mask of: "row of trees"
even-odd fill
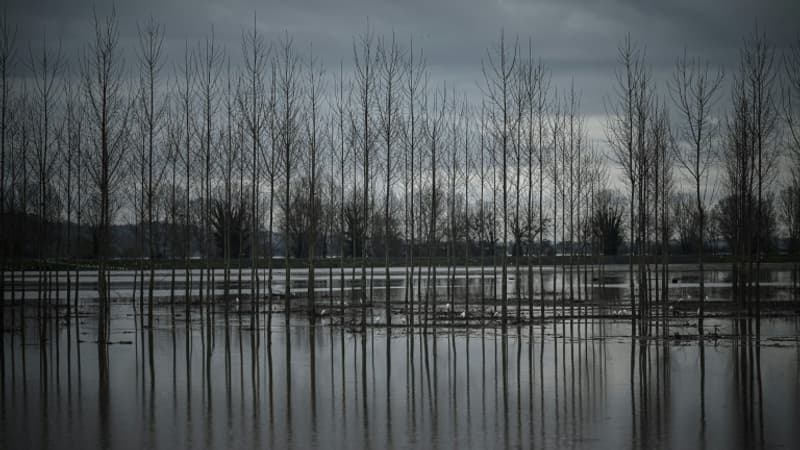
[[[288,32],[271,44],[254,24],[242,35],[239,67],[211,34],[198,43],[187,43],[175,71],[165,70],[164,27],[151,19],[139,26],[135,63],[124,62],[115,12],[94,18],[95,36],[80,55],[70,59],[55,42],[18,52],[15,30],[4,16],[0,39],[2,90],[2,267],[34,250],[43,281],[49,257],[71,262],[81,256],[90,229],[102,303],[106,305],[109,258],[113,255],[112,225],[135,224],[143,308],[145,292],[152,312],[156,259],[171,257],[173,292],[180,259],[184,261],[187,299],[192,295],[190,283],[199,287],[199,300],[210,307],[215,287],[212,258],[222,259],[226,298],[238,270],[240,296],[243,269],[250,270],[252,298],[267,298],[272,312],[274,255],[280,244],[288,255],[307,259],[309,287],[315,285],[314,265],[322,257],[337,256],[341,265],[360,266],[360,304],[369,304],[367,273],[372,258],[384,257],[386,287],[390,285],[389,266],[399,259],[405,262],[407,291],[406,303],[429,298],[420,289],[423,265],[435,287],[437,273],[429,268],[445,260],[450,278],[458,265],[500,266],[502,279],[527,279],[512,292],[491,273],[487,281],[505,310],[513,296],[519,316],[523,300],[545,302],[543,258],[548,245],[560,254],[561,287],[552,286],[553,304],[588,297],[592,256],[615,253],[624,240],[628,241],[631,313],[642,320],[667,307],[670,242],[676,235],[693,239],[701,274],[700,298],[704,297],[704,243],[709,240],[711,190],[722,187],[715,228],[731,242],[736,261],[737,300],[759,299],[759,271],[772,225],[770,208],[778,209],[797,253],[800,180],[797,104],[800,98],[800,43],[787,55],[777,55],[765,35],[756,32],[744,42],[740,64],[732,78],[730,111],[717,107],[723,92],[723,75],[705,62],[682,55],[666,88],[659,90],[643,50],[627,37],[620,46],[614,94],[607,99],[606,156],[588,136],[577,89],[552,86],[546,65],[534,56],[535,43],[509,42],[504,33],[482,60],[481,99],[470,99],[445,83],[431,81],[422,50],[391,35],[379,37],[369,26],[353,42],[352,73],[325,68],[310,47],[301,50]],[[782,161],[792,167],[785,186],[772,183]],[[284,258],[286,300],[291,294],[291,259]],[[620,168],[624,179],[610,182],[606,168],[610,162]],[[17,240],[33,225],[37,228],[33,244]],[[20,65],[30,70],[24,79],[10,77]],[[195,255],[200,254],[202,271],[191,272]],[[618,200],[617,184],[624,184],[624,205]],[[313,316],[316,293],[308,291]]]
[[[662,273],[661,300],[658,293],[658,278],[649,276],[649,263],[658,266],[656,255],[663,256],[662,270],[666,271],[667,255],[674,225],[688,247],[696,251],[699,268],[699,330],[701,335],[705,301],[704,254],[710,222],[715,224],[720,237],[728,243],[734,256],[734,298],[758,314],[760,300],[761,262],[776,231],[774,189],[780,189],[781,213],[789,236],[790,252],[796,256],[800,250],[795,227],[800,210],[796,201],[798,158],[797,126],[792,116],[797,106],[797,74],[800,68],[796,45],[780,60],[766,35],[757,30],[744,40],[739,65],[732,76],[730,112],[717,110],[717,103],[722,93],[723,73],[702,60],[684,55],[678,59],[665,96],[656,89],[642,49],[632,44],[628,37],[619,48],[619,66],[615,96],[608,106],[607,136],[616,162],[626,176],[629,192],[630,268],[631,307],[642,320],[653,310],[647,308],[652,296],[657,303],[667,296],[667,275]],[[708,210],[712,192],[721,187],[722,195],[711,215]],[[786,164],[790,176],[784,187],[774,182],[781,177],[780,164]],[[672,208],[666,203],[671,196],[676,199]],[[670,115],[667,108],[671,100],[674,112]],[[638,280],[634,284],[634,269],[638,269]],[[654,282],[655,296],[649,287]],[[673,185],[673,180],[687,183]]]

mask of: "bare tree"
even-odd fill
[[[562,211],[568,211],[569,221],[569,283],[570,315],[573,315],[573,303],[575,299],[574,279],[575,251],[575,242],[576,236],[575,232],[576,200],[576,187],[580,179],[579,167],[583,129],[583,122],[579,115],[580,103],[580,94],[575,95],[574,82],[571,83],[566,109],[567,130],[565,130],[567,141],[564,154],[565,159],[563,192],[569,203],[562,202]],[[564,222],[562,230],[568,228]]]
[[[416,166],[422,158],[418,158],[418,150],[420,146],[420,130],[419,123],[421,98],[426,88],[426,67],[422,52],[415,56],[413,38],[410,42],[403,89],[407,109],[403,130],[403,138],[405,149],[404,154],[408,160],[406,169],[407,177],[406,185],[407,213],[408,265],[408,271],[406,287],[407,296],[410,300],[406,306],[411,313],[408,322],[410,327],[414,327],[414,277],[415,257],[417,207],[415,210],[415,189],[418,182],[417,177]]]
[[[481,292],[480,296],[481,306],[481,325],[483,325],[485,310],[485,243],[486,239],[485,194],[485,188],[487,175],[486,152],[486,137],[485,110],[485,105],[482,101],[481,106],[479,128],[479,145],[478,149],[479,155],[478,171],[479,185],[479,202],[478,235],[480,270],[480,286]]]
[[[234,135],[238,135],[234,126],[236,103],[241,97],[241,79],[234,88],[230,60],[228,57],[226,67],[225,124],[225,131],[221,132],[224,143],[222,151],[223,166],[222,171],[223,185],[222,216],[222,229],[223,277],[226,321],[229,311],[232,245],[232,222],[235,209],[241,214],[240,210],[233,205],[234,161],[242,156],[237,152],[241,147],[242,142],[235,140]],[[241,246],[238,245],[237,260],[242,259]],[[213,210],[219,211],[218,202]]]
[[[341,178],[339,182],[339,212],[338,216],[340,273],[340,313],[344,318],[345,261],[345,230],[346,226],[345,219],[345,179],[347,160],[351,150],[350,146],[346,145],[348,126],[347,128],[349,96],[349,89],[345,87],[345,81],[342,61],[340,64],[338,82],[335,87],[333,111],[336,131],[335,135],[336,141],[336,157],[337,169]],[[334,139],[334,132],[329,136]]]
[[[653,257],[656,249],[661,255],[661,264],[659,269],[659,259],[653,258],[654,266],[653,286],[647,292],[655,292],[655,305],[661,307],[662,327],[655,330],[666,335],[667,329],[668,301],[669,253],[669,236],[671,232],[669,222],[669,200],[671,196],[672,178],[672,157],[675,152],[672,146],[671,129],[666,106],[663,102],[657,101],[654,105],[653,118],[649,127],[649,137],[652,154],[651,171],[652,175],[650,180],[652,193],[653,240],[655,249],[651,254]],[[702,336],[702,313],[698,322],[699,331]]]
[[[738,76],[741,80],[750,110],[751,130],[756,159],[756,177],[757,181],[756,192],[757,203],[756,210],[756,223],[761,225],[763,221],[764,197],[765,186],[769,185],[767,178],[777,158],[778,149],[773,140],[776,136],[778,113],[778,107],[775,97],[777,74],[775,66],[774,49],[765,34],[756,29],[753,34],[745,42],[741,57],[742,59]],[[756,297],[756,314],[760,315],[760,271],[764,244],[761,239],[757,239],[755,251]]]
[[[650,246],[648,235],[650,220],[650,200],[651,190],[650,182],[652,178],[654,154],[650,132],[656,120],[657,102],[651,80],[652,76],[651,71],[646,66],[642,66],[635,92],[634,114],[634,121],[636,128],[634,161],[637,208],[637,217],[635,221],[637,231],[635,252],[640,258],[637,281],[639,300],[639,307],[637,312],[639,317],[640,335],[644,335],[648,332],[650,324],[649,317],[650,313],[649,264],[646,258],[642,259],[649,254]]]
[[[266,127],[267,114],[270,112],[265,89],[264,76],[267,66],[270,50],[256,26],[256,19],[254,15],[252,31],[242,35],[242,51],[244,58],[244,80],[246,92],[239,96],[241,113],[244,120],[251,147],[250,158],[250,227],[251,287],[251,301],[253,305],[251,320],[255,325],[258,313],[259,283],[257,261],[258,237],[258,208],[260,188],[260,170],[263,149],[262,136]],[[271,288],[267,288],[271,296]]]
[[[800,251],[800,123],[797,115],[800,108],[800,37],[798,37],[790,48],[785,57],[786,83],[783,95],[783,111],[789,133],[787,159],[791,172],[788,186],[784,189],[782,194],[784,215],[784,220],[788,228],[791,246],[791,251]],[[800,298],[800,264],[795,264],[794,277],[797,291],[796,298]]]
[[[503,333],[507,332],[506,327],[508,301],[507,270],[508,236],[508,161],[511,135],[513,131],[511,98],[515,69],[517,61],[518,45],[516,41],[510,48],[506,45],[504,32],[501,32],[500,41],[493,51],[487,51],[487,56],[482,65],[485,84],[484,93],[489,105],[489,120],[492,126],[492,131],[498,143],[502,161],[501,165],[503,202],[503,251],[501,259],[502,269],[502,309]]]
[[[267,329],[271,330],[273,302],[273,281],[274,231],[274,206],[278,165],[278,160],[281,142],[281,137],[277,107],[277,71],[276,64],[274,58],[270,65],[270,81],[267,110],[270,137],[269,158],[264,157],[269,181],[268,226],[268,240],[267,244],[268,258],[267,288],[268,294],[268,304]],[[268,333],[268,346],[271,345],[271,333]]]
[[[782,218],[788,234],[789,242],[789,252],[795,254],[800,250],[800,176],[797,172],[797,169],[793,169],[789,183],[780,193],[780,205]],[[796,261],[793,265],[793,275],[792,280],[795,291],[795,298],[797,298],[800,279],[800,265]]]
[[[191,302],[192,287],[191,266],[191,219],[190,215],[191,207],[190,201],[191,187],[191,182],[193,175],[192,168],[194,155],[192,150],[194,106],[192,93],[194,89],[193,55],[189,52],[188,43],[184,47],[184,60],[182,64],[177,70],[176,78],[178,78],[178,102],[182,117],[179,126],[182,131],[182,140],[183,151],[179,153],[183,164],[184,189],[183,232],[183,254],[185,266],[185,302],[187,323],[191,320],[189,309]]]
[[[355,66],[355,94],[357,105],[359,139],[358,144],[361,158],[363,175],[363,208],[365,224],[362,228],[364,233],[363,237],[361,283],[362,325],[366,327],[366,305],[372,301],[367,298],[367,278],[366,271],[368,262],[367,221],[369,217],[370,204],[371,158],[377,136],[374,112],[376,105],[376,95],[379,60],[379,53],[376,49],[375,39],[373,31],[368,24],[366,29],[353,44],[353,50]]]
[[[130,144],[123,161],[123,167],[120,183],[131,187],[123,192],[123,202],[131,205],[130,222],[134,230],[135,244],[134,280],[132,284],[131,298],[135,300],[138,287],[139,303],[139,320],[141,329],[145,330],[145,276],[148,264],[144,262],[146,258],[147,222],[147,200],[146,196],[148,167],[147,160],[148,153],[147,140],[147,122],[144,114],[140,114],[139,107],[139,99],[145,96],[141,91],[141,86],[133,85],[132,89],[130,127]],[[141,346],[145,347],[145,334],[141,333]]]
[[[201,161],[202,172],[201,176],[203,189],[201,214],[202,226],[202,237],[204,261],[204,270],[201,270],[198,288],[201,304],[205,298],[209,317],[213,309],[211,297],[214,283],[211,270],[210,260],[212,251],[211,246],[210,213],[211,209],[211,192],[215,169],[215,143],[217,120],[216,116],[220,105],[219,94],[223,57],[222,49],[217,45],[213,27],[210,36],[198,45],[194,59],[197,81],[196,85],[201,117],[198,133],[200,144],[198,148],[198,155]],[[213,329],[209,320],[207,324],[209,332]],[[204,275],[207,281],[204,287]],[[202,292],[205,286],[206,292]]]
[[[119,33],[116,13],[114,9],[105,19],[98,18],[95,11],[94,22],[95,34],[85,53],[83,72],[83,81],[87,102],[89,127],[93,144],[87,165],[88,171],[99,199],[97,215],[98,235],[98,290],[100,298],[98,337],[98,345],[104,348],[109,338],[110,304],[107,262],[110,251],[110,227],[113,219],[111,202],[115,191],[127,138],[127,117],[130,109],[124,89],[123,63],[119,50]],[[101,374],[106,361],[100,357]],[[105,351],[101,349],[101,354],[105,356]]]
[[[553,214],[553,293],[553,316],[555,319],[557,312],[557,297],[558,293],[557,284],[557,275],[558,229],[558,203],[559,191],[563,182],[559,180],[559,172],[563,163],[563,154],[565,150],[565,114],[562,107],[560,98],[556,92],[555,101],[551,109],[551,116],[550,133],[552,142],[551,147],[551,163],[548,168],[552,182]]]
[[[595,219],[597,212],[600,208],[602,193],[607,192],[608,178],[607,167],[603,159],[603,155],[599,153],[594,145],[590,145],[588,155],[589,162],[586,166],[588,171],[591,175],[589,185],[589,198],[586,215],[586,227],[595,261],[592,270],[592,279],[595,278],[594,271],[596,266],[599,273],[600,284],[601,290],[604,286],[604,273],[603,257],[606,253],[604,247],[604,241],[598,229],[595,225]],[[620,210],[619,217],[623,214]]]
[[[22,84],[20,92],[11,99],[7,114],[8,152],[9,190],[10,199],[7,200],[10,210],[22,214],[27,214],[29,210],[29,183],[32,124],[33,113],[26,84]],[[28,230],[18,222],[9,227],[8,232],[25,240]],[[15,281],[15,271],[10,272],[10,296],[13,304],[16,296]],[[5,241],[12,256],[16,256],[17,252],[22,249],[13,242]],[[24,321],[20,316],[22,330],[24,333]]]
[[[463,116],[460,114],[457,96],[453,88],[448,108],[449,120],[449,137],[450,143],[447,158],[445,162],[445,172],[448,184],[447,190],[448,208],[446,213],[448,221],[447,230],[447,308],[451,320],[453,315],[455,275],[455,256],[458,238],[458,226],[457,211],[461,197],[457,192],[458,179],[462,171],[460,155],[463,151],[460,145]]]
[[[607,121],[605,129],[607,141],[612,149],[614,160],[621,168],[628,182],[629,193],[629,229],[630,233],[629,268],[629,281],[631,313],[634,324],[636,315],[636,284],[634,274],[634,248],[636,240],[635,216],[637,193],[642,188],[637,185],[641,174],[638,167],[643,149],[644,130],[642,124],[644,117],[641,113],[647,112],[647,108],[643,106],[646,83],[648,76],[644,63],[644,52],[633,44],[628,34],[618,48],[618,59],[620,67],[616,71],[615,100],[606,104]]]
[[[42,342],[47,340],[47,327],[42,324],[43,314],[49,314],[49,310],[43,302],[50,299],[50,291],[46,284],[46,279],[49,275],[46,265],[46,258],[53,252],[52,240],[46,238],[51,221],[55,221],[56,215],[51,199],[55,194],[55,186],[52,181],[60,158],[61,147],[58,142],[57,120],[53,117],[57,109],[56,97],[61,95],[60,77],[63,67],[60,42],[55,53],[48,47],[47,40],[45,35],[40,55],[34,56],[34,50],[29,47],[29,61],[33,85],[33,149],[32,170],[36,180],[36,205],[37,225],[39,236],[36,247],[39,261],[38,280],[37,317],[39,325],[39,337]],[[42,362],[46,370],[47,359],[42,353]]]
[[[440,212],[439,207],[441,199],[440,188],[437,183],[437,176],[441,162],[439,154],[444,144],[445,123],[447,107],[446,88],[434,92],[430,111],[425,107],[424,124],[428,146],[429,164],[427,169],[430,173],[430,182],[429,193],[427,233],[428,251],[429,258],[427,288],[432,291],[432,299],[434,312],[432,325],[435,333],[436,323],[437,279],[437,273],[434,266],[432,280],[431,279],[431,268],[435,265],[434,258],[437,253],[438,245],[437,223],[439,219]],[[427,329],[430,304],[429,294],[425,295],[425,316],[424,328]]]
[[[463,171],[463,184],[464,188],[463,199],[464,206],[463,217],[464,255],[465,291],[465,300],[464,312],[465,326],[469,326],[470,304],[470,278],[469,263],[471,246],[470,231],[471,224],[470,219],[470,192],[469,188],[471,183],[471,170],[474,164],[473,157],[473,152],[471,136],[471,130],[470,111],[466,96],[463,96],[461,109],[463,136],[462,134],[464,164]]]
[[[731,202],[736,205],[732,210],[735,214],[729,220],[733,225],[730,232],[734,255],[733,274],[733,284],[734,300],[747,307],[752,313],[752,306],[747,297],[749,293],[749,263],[752,244],[752,240],[746,230],[754,223],[753,188],[755,176],[755,160],[749,110],[749,100],[744,93],[742,82],[739,78],[735,78],[732,94],[732,108],[726,126],[726,140],[721,157],[724,165],[724,184]]]
[[[524,121],[527,116],[527,110],[530,106],[527,102],[526,84],[525,82],[527,61],[522,60],[516,66],[513,76],[511,93],[513,113],[511,138],[513,150],[512,156],[514,164],[513,168],[514,178],[513,184],[514,200],[514,208],[512,230],[514,241],[512,253],[514,258],[514,283],[516,302],[516,321],[519,325],[521,320],[522,298],[521,286],[520,257],[524,247],[522,243],[526,227],[521,223],[522,209],[521,199],[522,193],[522,186],[521,182],[525,143],[524,139],[525,127]]]
[[[178,194],[178,167],[181,156],[180,148],[182,139],[181,134],[179,111],[176,109],[177,102],[172,100],[167,102],[166,127],[167,131],[168,161],[170,172],[169,201],[169,223],[170,259],[171,263],[170,272],[170,303],[172,320],[174,321],[175,317],[174,309],[175,303],[175,294],[178,247],[179,243],[178,223],[179,205],[177,196]]]
[[[539,233],[538,258],[541,299],[540,312],[543,319],[545,312],[545,297],[544,274],[542,256],[544,244],[545,218],[543,198],[544,196],[544,188],[545,168],[547,164],[545,159],[547,155],[545,151],[546,133],[547,133],[546,118],[550,85],[550,80],[541,62],[537,65],[537,69],[539,79],[535,92],[531,92],[531,101],[533,105],[531,109],[534,113],[536,117],[536,136],[538,156],[537,155],[538,173],[538,205]]]
[[[77,230],[80,237],[80,223],[81,197],[80,193],[83,189],[80,183],[81,177],[81,141],[82,119],[81,103],[73,83],[67,82],[65,86],[64,97],[65,106],[63,129],[60,137],[64,142],[65,152],[62,159],[62,169],[63,189],[66,199],[66,211],[65,218],[67,226],[65,256],[74,260],[78,247],[72,240],[72,224],[73,212],[77,213],[78,221]],[[69,304],[71,292],[71,278],[67,272],[67,303]],[[75,279],[76,299],[78,287],[79,273],[76,263]],[[77,300],[74,311],[77,315]],[[77,202],[75,198],[77,193]]]
[[[300,143],[300,131],[299,116],[301,96],[300,75],[300,60],[293,48],[293,40],[286,31],[279,45],[279,52],[277,56],[277,63],[278,70],[277,83],[278,97],[276,101],[279,114],[278,132],[280,137],[280,162],[282,166],[284,189],[283,207],[284,225],[284,238],[286,251],[285,264],[285,317],[287,329],[289,325],[289,301],[291,294],[291,280],[289,250],[291,246],[291,226],[290,219],[292,174],[295,169],[295,164]]]
[[[146,190],[145,188],[149,275],[148,284],[148,328],[153,329],[153,294],[155,273],[156,239],[154,226],[156,222],[155,211],[156,195],[165,172],[166,165],[163,158],[163,151],[159,151],[157,147],[162,147],[160,140],[167,104],[163,96],[157,97],[156,91],[162,66],[162,52],[164,29],[151,18],[144,26],[140,26],[138,32],[139,45],[138,50],[139,76],[139,112],[144,123],[144,130],[146,142],[146,161],[141,161],[147,171]]]
[[[308,109],[306,120],[306,131],[309,192],[309,217],[310,221],[308,235],[308,246],[309,250],[308,257],[309,264],[308,271],[308,293],[311,312],[310,317],[313,323],[316,315],[315,304],[315,283],[314,262],[320,212],[317,207],[318,202],[319,170],[322,143],[324,139],[322,127],[321,98],[322,94],[326,88],[324,69],[314,56],[312,47],[309,57],[307,73],[306,96],[306,105]]]
[[[0,235],[7,235],[7,203],[6,192],[12,190],[7,184],[6,175],[7,169],[6,165],[7,145],[9,134],[10,115],[9,110],[9,100],[11,89],[11,84],[9,76],[15,65],[15,56],[16,26],[12,29],[8,21],[8,15],[4,10],[0,25]],[[5,323],[6,285],[5,277],[7,260],[10,256],[10,251],[4,238],[0,248],[0,271],[3,275],[0,279],[0,323]],[[5,348],[4,337],[0,337],[0,362],[5,366]],[[0,369],[0,382],[5,383],[5,367]]]
[[[800,37],[797,37],[794,43],[790,47],[788,52],[785,56],[784,60],[786,76],[785,90],[782,96],[784,100],[782,105],[784,109],[784,116],[788,126],[789,136],[789,145],[790,151],[787,156],[789,156],[791,162],[794,162],[793,169],[800,170],[800,117],[797,115],[800,114]]]
[[[528,167],[527,172],[528,184],[527,215],[527,228],[528,250],[527,254],[528,264],[528,279],[529,313],[533,314],[534,280],[532,257],[532,249],[537,233],[539,238],[537,253],[537,260],[539,267],[540,288],[543,295],[543,270],[541,256],[544,224],[542,200],[544,163],[543,158],[544,112],[547,93],[544,65],[540,62],[534,63],[532,55],[532,44],[529,40],[529,54],[525,65],[524,78],[526,103],[528,116],[526,122],[527,131],[526,142]],[[539,169],[538,190],[539,201],[538,208],[538,229],[534,223],[534,180],[536,176],[534,169],[534,164],[538,165]],[[544,298],[542,294],[541,313],[544,318]]]
[[[393,177],[393,172],[398,160],[393,153],[395,145],[400,135],[400,111],[402,107],[400,90],[402,86],[403,66],[403,55],[392,33],[390,42],[383,38],[379,39],[377,49],[379,65],[380,95],[378,101],[379,123],[382,144],[385,148],[385,173],[384,214],[383,218],[384,226],[385,289],[386,326],[388,331],[391,326],[390,287],[390,239],[392,186],[395,181]]]
[[[59,77],[63,68],[60,42],[55,53],[49,48],[45,36],[42,46],[40,55],[34,55],[34,50],[29,47],[29,65],[33,82],[32,108],[33,115],[35,159],[32,164],[37,178],[37,195],[36,212],[42,221],[48,219],[47,200],[50,180],[58,155],[53,147],[57,139],[57,125],[54,117],[57,107],[56,98],[60,93],[61,86]]]
[[[697,250],[700,284],[700,317],[698,326],[701,334],[704,312],[705,287],[704,272],[704,250],[706,226],[706,215],[705,206],[709,180],[708,171],[713,161],[717,122],[713,115],[713,109],[717,99],[717,94],[724,76],[721,70],[713,72],[709,63],[691,59],[685,54],[677,61],[669,87],[672,99],[679,113],[681,125],[676,129],[677,141],[674,146],[676,159],[693,185],[697,218],[697,233],[700,243]]]

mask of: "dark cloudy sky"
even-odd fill
[[[395,32],[402,41],[414,36],[415,44],[423,47],[434,80],[446,79],[473,95],[477,95],[476,83],[481,80],[481,59],[503,29],[510,36],[519,35],[521,42],[533,41],[533,56],[541,57],[551,71],[554,85],[565,88],[573,81],[583,97],[582,107],[589,120],[592,137],[602,141],[603,99],[612,93],[616,46],[626,33],[645,47],[657,81],[663,81],[685,46],[691,54],[703,57],[725,68],[728,75],[735,69],[742,40],[758,24],[781,52],[800,31],[800,0],[682,0],[672,1],[650,0],[538,0],[232,0],[221,2],[206,0],[135,0],[116,2],[122,37],[129,67],[133,65],[137,26],[151,15],[166,27],[168,67],[177,62],[186,42],[194,42],[208,35],[212,27],[234,62],[241,56],[241,30],[252,27],[255,12],[258,28],[273,39],[288,29],[301,49],[313,42],[315,52],[329,68],[337,68],[341,59],[347,66],[352,59],[352,39],[369,22],[380,35]],[[9,17],[19,28],[19,44],[36,48],[46,30],[49,42],[61,40],[64,53],[73,59],[87,42],[92,31],[92,9],[95,4],[100,15],[110,12],[112,2],[81,0],[12,0],[7,5]]]

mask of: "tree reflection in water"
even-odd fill
[[[631,322],[581,317],[562,321],[509,326],[506,331],[489,326],[471,329],[450,325],[436,329],[368,327],[366,333],[351,332],[324,317],[313,324],[299,316],[291,319],[288,330],[279,319],[272,328],[251,326],[246,314],[241,322],[222,315],[200,318],[201,310],[172,321],[170,309],[157,310],[154,328],[140,328],[128,304],[114,305],[111,345],[94,345],[96,332],[89,314],[50,325],[49,340],[41,342],[32,323],[6,341],[8,362],[2,401],[2,448],[111,447],[233,447],[267,445],[271,448],[353,448],[374,447],[491,448],[596,446],[601,447],[749,448],[789,446],[796,441],[800,409],[798,323],[795,319],[735,319],[709,319],[716,331],[705,339],[631,336]]]

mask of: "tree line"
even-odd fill
[[[679,250],[696,256],[700,272],[700,317],[705,300],[704,265],[712,241],[726,240],[734,259],[734,298],[758,314],[762,262],[782,225],[793,256],[800,252],[800,133],[796,115],[800,97],[800,39],[782,54],[761,30],[744,38],[739,65],[727,74],[700,57],[679,54],[668,82],[658,85],[644,49],[628,35],[619,43],[612,95],[606,96],[605,140],[590,140],[579,88],[553,85],[547,64],[536,56],[536,43],[501,34],[481,58],[480,98],[472,99],[449,83],[432,81],[424,53],[411,38],[377,34],[369,25],[353,39],[351,69],[325,67],[311,45],[301,49],[288,31],[270,43],[256,22],[242,33],[239,65],[211,33],[197,42],[187,42],[179,61],[167,61],[163,48],[166,27],[152,19],[139,23],[134,61],[126,61],[114,10],[108,16],[93,15],[93,36],[78,55],[66,55],[58,42],[46,41],[37,49],[16,40],[16,27],[4,15],[0,32],[1,118],[0,195],[3,272],[30,261],[44,285],[54,261],[78,284],[80,260],[97,269],[102,315],[106,315],[112,257],[127,254],[136,260],[142,309],[147,295],[151,326],[155,272],[159,259],[169,260],[173,294],[177,270],[199,288],[199,301],[210,308],[218,282],[211,271],[222,265],[225,298],[249,270],[252,298],[267,298],[272,312],[274,270],[284,265],[286,308],[293,287],[290,268],[303,261],[310,286],[315,286],[315,265],[335,259],[345,286],[345,267],[358,267],[360,304],[371,304],[367,270],[382,259],[386,287],[390,286],[390,265],[405,265],[406,303],[429,297],[412,293],[423,277],[436,281],[435,265],[446,265],[450,287],[458,266],[480,265],[481,291],[502,302],[504,320],[510,297],[517,300],[516,314],[539,299],[542,315],[549,297],[553,306],[591,297],[590,286],[603,255],[628,253],[631,314],[648,334],[652,315],[667,314],[670,256]],[[544,286],[545,264],[551,264],[561,285]],[[118,246],[121,224],[128,224],[132,244],[123,249]],[[496,266],[501,280],[528,280],[526,284],[497,282]],[[617,181],[608,174],[612,166],[622,173]],[[313,314],[316,290],[308,289]],[[719,106],[726,94],[731,107]],[[193,296],[188,281],[184,297]]]

